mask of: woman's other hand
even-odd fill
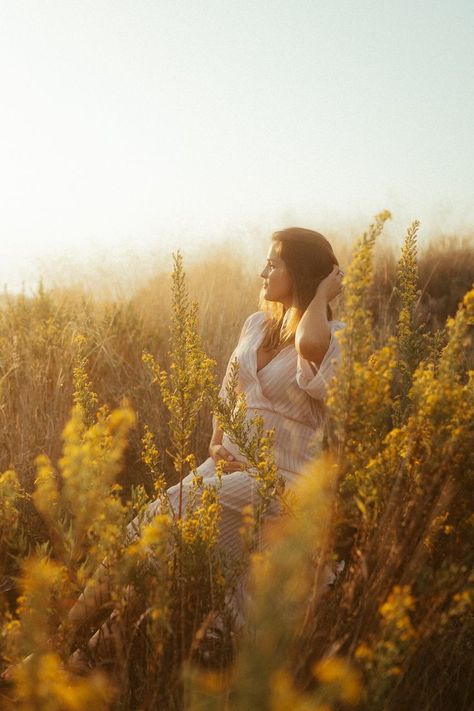
[[[227,472],[242,471],[244,467],[243,463],[236,461],[234,456],[221,444],[211,444],[209,448],[209,454],[217,466],[219,461],[223,461],[222,471]]]
[[[341,293],[343,288],[342,279],[343,279],[344,273],[338,265],[334,265],[333,269],[330,274],[321,281],[317,288],[316,294],[323,297],[328,303]]]

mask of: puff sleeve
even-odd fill
[[[328,386],[334,375],[340,359],[340,348],[335,333],[345,327],[341,321],[331,321],[329,324],[331,332],[329,347],[318,369],[315,364],[303,358],[298,353],[297,360],[297,364],[296,379],[298,386],[306,392],[313,398],[321,401],[326,398]]]

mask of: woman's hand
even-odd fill
[[[330,274],[321,281],[317,288],[316,293],[319,296],[324,298],[328,303],[341,293],[343,286],[342,281],[344,273],[338,265],[334,265],[333,269]]]
[[[228,473],[236,471],[241,471],[245,468],[242,462],[236,461],[234,456],[221,444],[211,444],[209,448],[209,454],[217,466],[219,461],[225,461],[221,470]]]

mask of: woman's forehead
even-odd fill
[[[273,241],[272,242],[269,247],[267,255],[267,260],[271,260],[280,261],[278,245],[277,242]]]

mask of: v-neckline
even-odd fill
[[[294,348],[294,343],[289,344],[280,349],[265,365],[258,369],[257,352],[262,345],[263,339],[256,348],[254,352],[255,362],[255,371],[257,376],[266,368],[278,358],[278,356],[289,348]]]

